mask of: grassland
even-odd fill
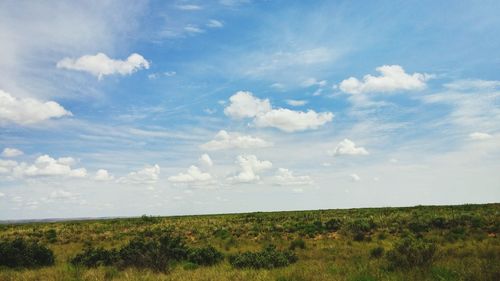
[[[144,217],[139,218],[0,225],[0,241],[9,241],[19,238],[44,244],[55,253],[55,265],[33,268],[14,268],[0,267],[0,280],[275,280],[279,281],[324,280],[500,280],[500,243],[498,237],[500,230],[500,204],[441,206],[422,206],[407,208],[386,208],[303,211],[172,217]],[[223,261],[211,266],[194,266],[183,261],[175,262],[162,271],[132,267],[102,266],[88,268],[83,266],[72,265],[69,261],[89,245],[106,249],[116,249],[123,246],[136,237],[153,237],[169,231],[180,236],[189,247],[202,247],[211,245],[224,254]],[[298,261],[287,266],[271,269],[236,268],[230,264],[228,256],[247,251],[259,251],[269,244],[274,244],[279,249],[289,249],[292,243]],[[432,246],[432,252],[419,262],[412,262],[411,257],[420,247],[406,249],[402,242],[409,238]],[[392,250],[398,247],[407,254]]]

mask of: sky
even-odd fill
[[[500,1],[267,1],[237,0],[203,1],[51,1],[0,1],[0,220],[86,217],[226,213],[258,211],[428,205],[500,202]]]

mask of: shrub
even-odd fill
[[[413,233],[418,234],[422,232],[426,232],[429,230],[429,226],[425,223],[420,221],[413,221],[408,224],[408,227]]]
[[[436,247],[434,243],[429,242],[409,236],[399,241],[392,250],[387,253],[387,258],[391,269],[395,269],[399,268],[403,269],[407,269],[415,267],[426,267],[432,264],[434,256],[436,251]]]
[[[179,261],[184,259],[187,257],[188,249],[185,245],[180,237],[174,237],[169,234],[161,236],[158,240],[146,240],[143,238],[136,238],[133,240],[119,251],[119,265],[123,267],[128,267],[149,268],[156,271],[165,271],[170,263],[174,261]]]
[[[231,237],[231,233],[226,229],[222,228],[217,228],[213,233],[214,236],[222,240],[226,239]]]
[[[101,248],[86,247],[83,253],[78,254],[73,258],[71,259],[70,263],[74,265],[82,265],[87,267],[108,266],[112,265],[116,263],[118,259],[118,253],[114,250],[108,250]]]
[[[217,263],[224,259],[223,254],[211,246],[191,249],[187,247],[181,238],[168,233],[156,238],[145,238],[141,236],[136,237],[127,244],[118,250],[106,250],[102,248],[94,248],[89,245],[86,246],[84,251],[73,258],[70,262],[75,265],[82,265],[90,267],[115,265],[122,268],[125,267],[148,268],[157,271],[166,271],[173,262],[186,261],[191,264],[198,265],[212,265]]]
[[[277,250],[275,246],[270,245],[260,252],[246,252],[231,256],[230,255],[229,261],[232,266],[236,268],[252,268],[257,269],[264,268],[268,269],[286,266],[297,261],[297,257],[293,252],[289,251],[281,251]]]
[[[378,258],[382,257],[382,256],[384,252],[384,248],[382,246],[378,246],[376,247],[372,249],[371,249],[370,253],[370,257],[374,258]]]
[[[54,255],[52,251],[46,247],[35,242],[29,243],[22,239],[19,238],[12,241],[6,241],[0,242],[0,266],[15,267],[31,267],[48,266],[54,264]]]
[[[45,232],[45,238],[49,241],[47,242],[53,243],[57,242],[57,233],[55,229],[51,229]]]
[[[159,243],[151,240],[147,241],[142,238],[135,238],[122,248],[120,249],[119,254],[119,258],[118,265],[121,267],[127,267],[148,268],[152,269],[156,271],[164,271],[168,264],[168,260],[164,258],[161,254],[159,248]]]
[[[294,250],[297,248],[301,249],[305,249],[306,247],[305,241],[304,240],[299,238],[292,241],[289,247],[289,249],[293,251]]]
[[[365,240],[366,237],[376,226],[373,220],[361,219],[357,219],[355,220],[350,222],[348,226],[349,231],[350,231],[353,236],[354,241],[361,241]]]
[[[188,254],[188,258],[187,258],[189,262],[199,265],[213,265],[219,263],[224,257],[222,253],[218,251],[213,247],[211,246],[207,246],[209,247],[189,249],[190,250]]]
[[[328,220],[325,224],[325,228],[329,231],[334,232],[339,230],[341,226],[341,220],[337,218],[335,218]]]
[[[442,229],[447,228],[448,224],[448,221],[443,217],[436,217],[431,220],[431,225],[436,228]]]

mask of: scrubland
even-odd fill
[[[0,225],[0,280],[274,280],[278,281],[329,280],[500,280],[500,204],[451,206],[421,206],[406,208],[379,208],[258,213],[170,217],[156,217],[144,216],[136,218]]]

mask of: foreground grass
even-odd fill
[[[281,281],[324,280],[500,280],[500,244],[497,237],[500,223],[500,204],[455,206],[306,211],[203,216],[121,219],[75,222],[45,223],[0,226],[0,239],[7,240],[20,237],[45,243],[55,252],[56,262],[54,266],[31,269],[16,269],[0,268],[0,280],[277,280]],[[133,268],[120,269],[113,267],[84,268],[70,265],[67,261],[83,250],[85,243],[108,248],[121,246],[137,235],[147,236],[160,232],[169,229],[182,236],[191,247],[213,245],[225,254],[260,250],[263,246],[272,243],[283,249],[288,247],[293,239],[301,238],[305,241],[306,249],[297,249],[298,262],[285,267],[271,270],[236,269],[230,266],[227,260],[213,266],[192,268],[182,263],[172,265],[165,273]],[[434,261],[429,267],[416,267],[405,269],[390,269],[384,253],[379,257],[372,256],[371,249],[381,246],[386,252],[393,248],[395,243],[407,235],[414,235],[433,242],[437,248]],[[324,226],[332,219],[340,220],[339,229],[328,229]],[[369,228],[363,224],[361,238],[356,227],[361,222],[369,222]]]

